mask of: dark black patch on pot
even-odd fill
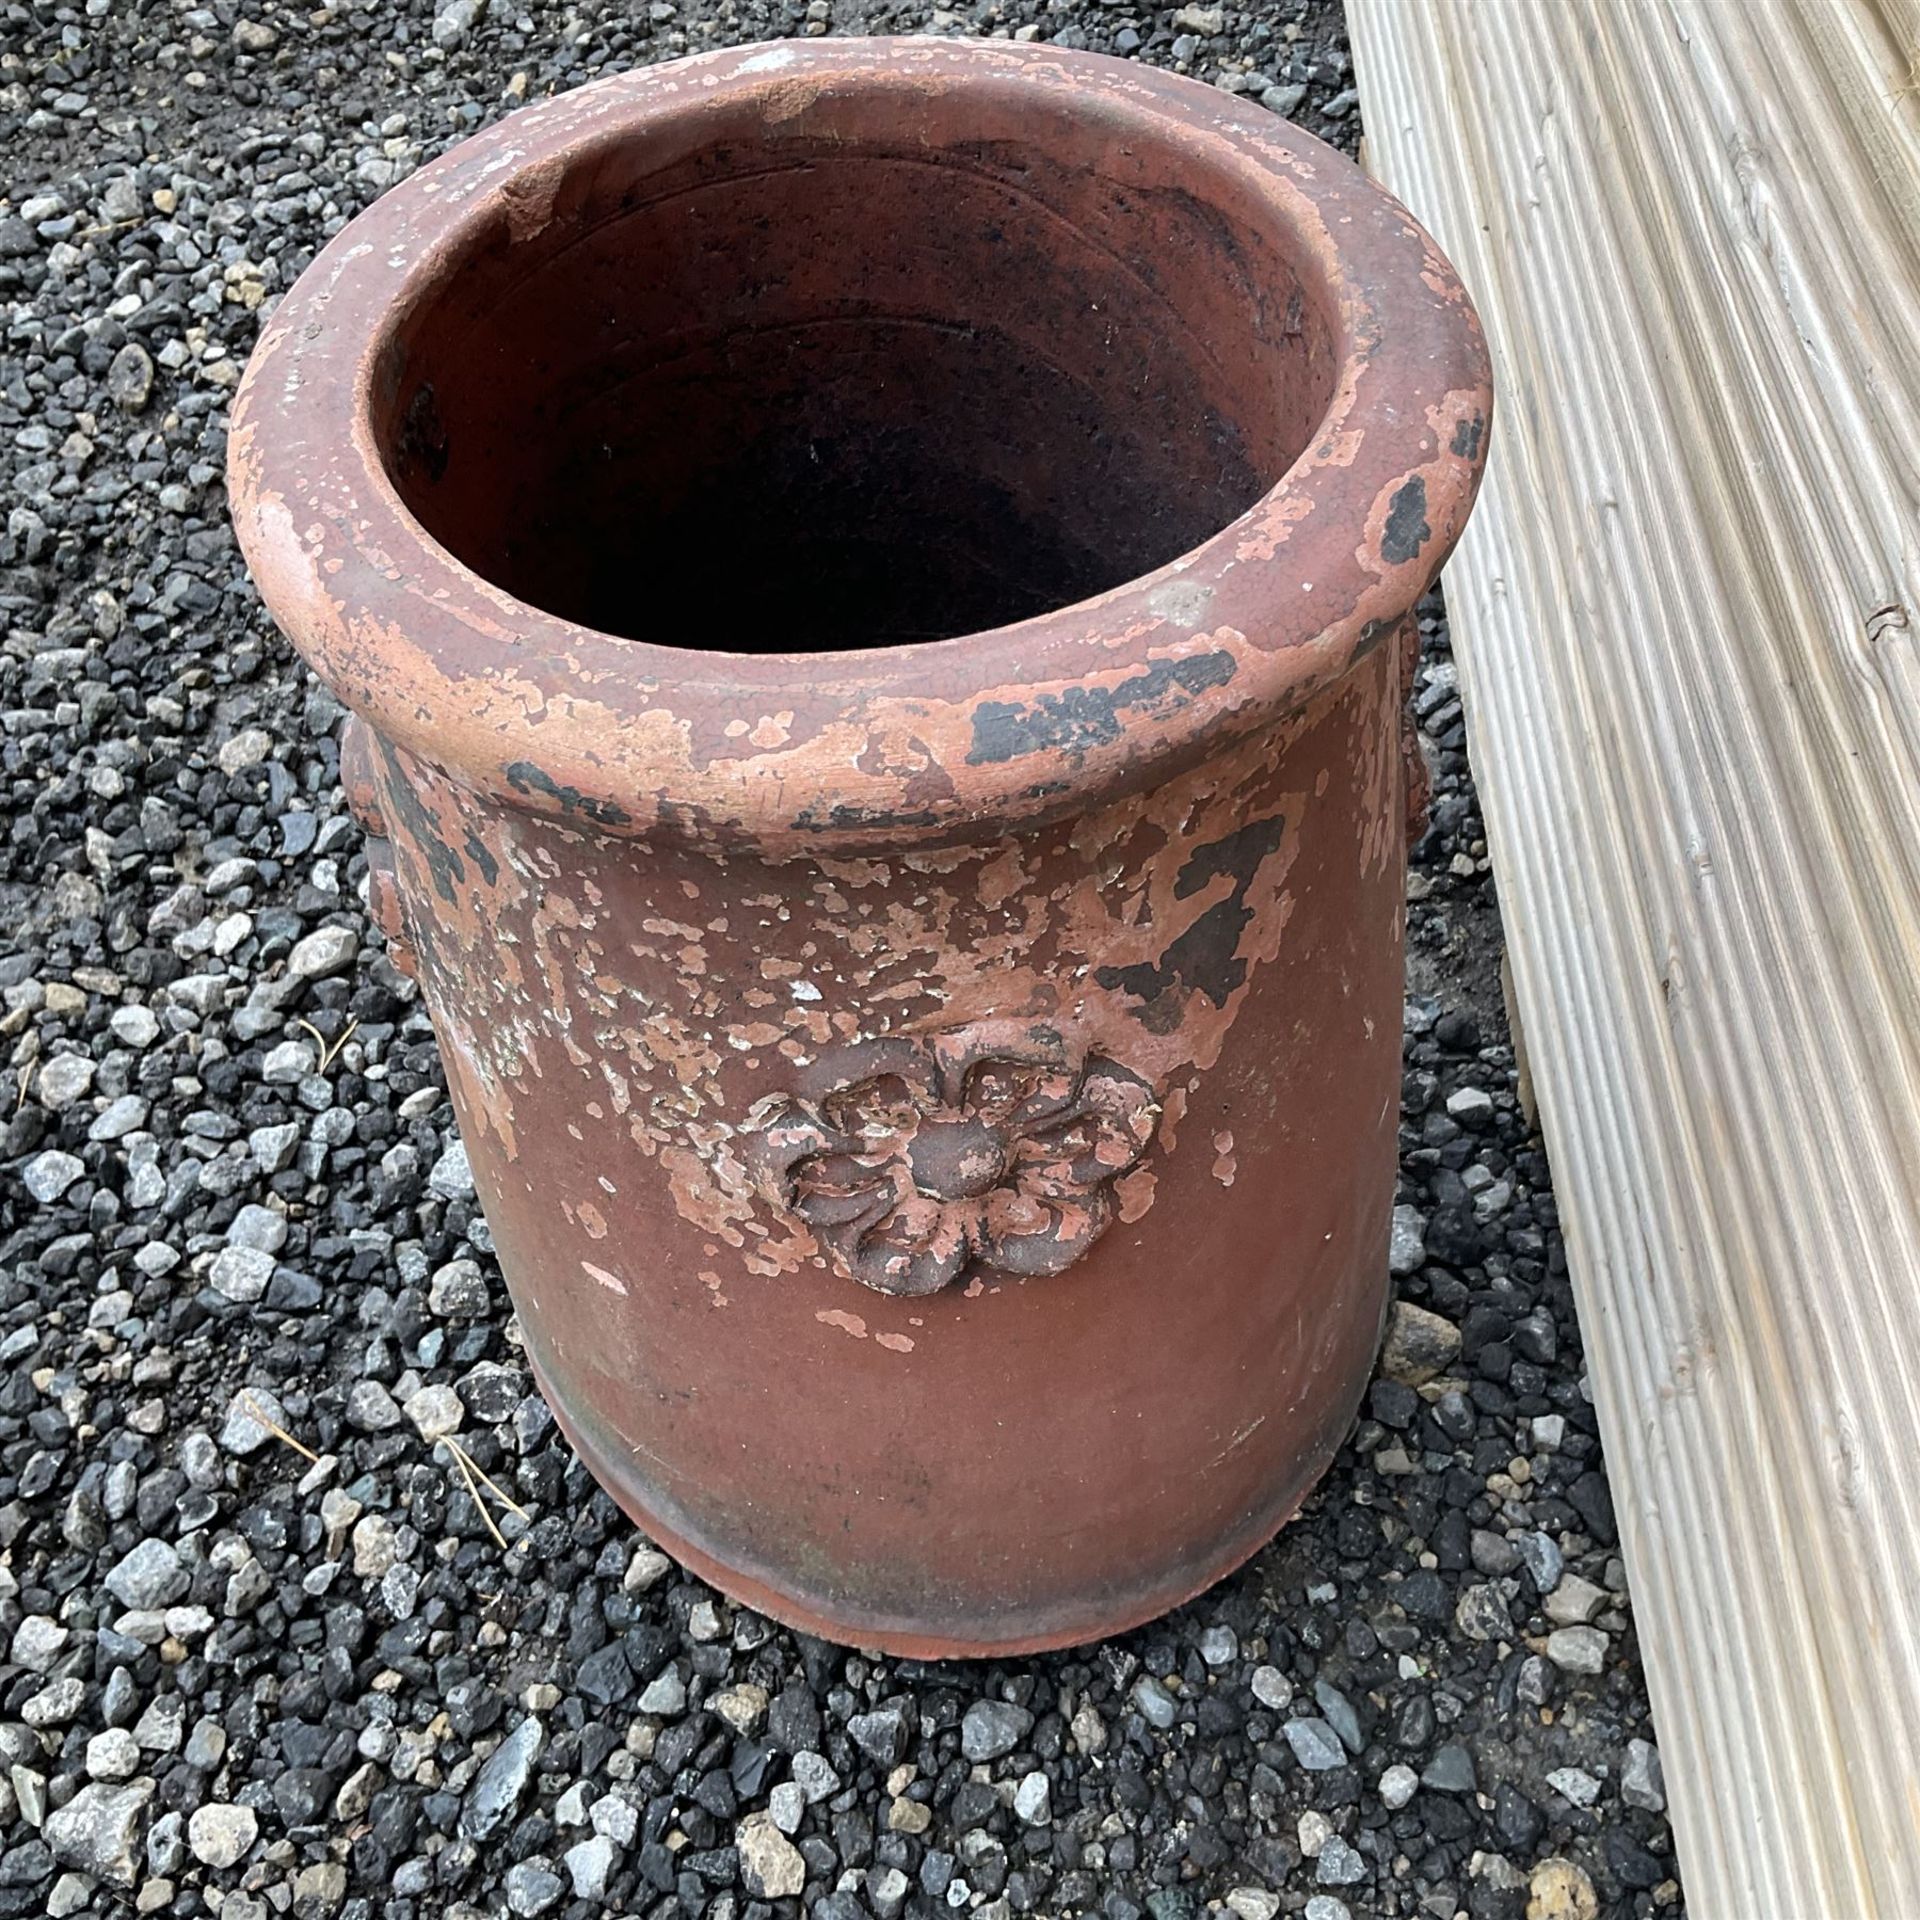
[[[543,794],[557,801],[567,816],[579,815],[602,826],[620,826],[629,823],[631,815],[616,803],[583,794],[576,788],[560,784],[531,762],[519,761],[506,766],[505,773],[510,785],[522,795]]]
[[[473,831],[468,831],[465,840],[466,851],[480,871],[489,886],[496,885],[498,878],[498,863]]]
[[[1431,535],[1431,528],[1426,518],[1427,502],[1424,481],[1418,474],[1405,481],[1393,497],[1381,541],[1382,556],[1391,564],[1400,564],[1415,558]]]
[[[387,767],[386,795],[405,830],[404,837],[411,842],[427,865],[436,891],[449,906],[457,902],[458,890],[464,883],[464,868],[458,856],[441,838],[438,821],[420,800],[413,783],[398,762],[392,747],[382,736],[374,734]]]
[[[1070,790],[1072,783],[1063,779],[1032,783],[1021,790],[1020,798],[1027,801],[1037,801],[1053,797]]]
[[[1175,898],[1190,898],[1212,880],[1224,873],[1236,882],[1236,894],[1243,894],[1261,862],[1278,847],[1284,823],[1282,815],[1248,822],[1221,839],[1198,847],[1184,862],[1174,884]]]
[[[1451,451],[1455,457],[1466,459],[1477,457],[1485,426],[1485,415],[1476,414],[1469,419],[1463,419],[1457,423],[1451,441]]]
[[[1121,713],[1143,709],[1158,715],[1178,711],[1194,694],[1229,683],[1237,669],[1232,655],[1224,651],[1155,663],[1116,687],[1071,687],[1060,693],[1044,695],[1029,704],[985,702],[975,711],[973,742],[967,764],[1002,763],[1032,753],[1057,750],[1076,757],[1122,737]]]
[[[797,831],[833,831],[860,828],[889,829],[903,827],[921,827],[936,825],[942,817],[934,810],[897,811],[884,808],[870,808],[850,803],[837,803],[825,812],[810,807],[796,817],[793,825]]]
[[[1284,833],[1283,816],[1249,822],[1220,840],[1198,847],[1182,866],[1174,888],[1176,898],[1189,898],[1222,874],[1233,879],[1233,892],[1211,907],[1169,945],[1159,961],[1096,970],[1098,984],[1130,993],[1143,1002],[1134,1015],[1153,1032],[1166,1032],[1178,1023],[1188,994],[1200,991],[1219,1009],[1246,980],[1246,962],[1238,955],[1239,940],[1253,916],[1244,899],[1262,862],[1279,847]]]

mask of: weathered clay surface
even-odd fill
[[[355,712],[342,773],[370,834],[370,907],[428,992],[479,1187],[536,1365],[582,1454],[647,1526],[730,1591],[834,1635],[926,1654],[1059,1644],[1140,1620],[1218,1576],[1283,1522],[1326,1462],[1364,1383],[1382,1312],[1399,1067],[1400,923],[1408,776],[1398,726],[1405,623],[1471,504],[1489,416],[1483,351],[1458,283],[1406,214],[1308,136],[1206,88],[1050,50],[897,40],[733,52],[603,82],[514,118],[400,187],[333,244],[276,315],[237,405],[232,462],[241,538],[278,618]],[[642,519],[688,528],[712,506],[688,443],[764,494],[738,537],[762,564],[687,579]],[[816,453],[848,537],[832,555],[771,536]],[[889,568],[899,492],[935,559]],[[944,516],[911,496],[927,463],[992,484],[957,483]],[[931,645],[943,610],[1022,615]]]

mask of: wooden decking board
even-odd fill
[[[1371,165],[1432,227],[1481,300],[1502,389],[1487,493],[1446,581],[1456,652],[1534,1079],[1553,1162],[1694,1920],[1911,1920],[1920,1913],[1920,85],[1920,0],[1642,0],[1595,6],[1523,0],[1349,0]]]

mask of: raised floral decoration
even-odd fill
[[[1059,1274],[1081,1256],[1112,1222],[1114,1180],[1138,1162],[1152,1140],[1161,1110],[1150,1086],[1136,1074],[1046,1028],[989,1022],[937,1036],[854,1043],[816,1061],[804,1092],[776,1097],[757,1110],[753,1154],[762,1192],[805,1222],[845,1274],[871,1288],[891,1295],[925,1295],[951,1283],[974,1262],[1023,1277]]]

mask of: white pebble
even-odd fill
[[[1016,1789],[1013,1806],[1016,1817],[1029,1826],[1047,1825],[1051,1819],[1050,1800],[1050,1781],[1043,1771],[1035,1770],[1023,1776]]]
[[[351,966],[358,952],[358,936],[352,928],[328,925],[319,928],[303,937],[292,948],[288,962],[290,972],[302,979],[324,979],[344,971]]]
[[[129,1779],[140,1770],[141,1758],[140,1750],[131,1733],[115,1726],[94,1735],[86,1742],[85,1765],[88,1776],[94,1780],[119,1781]]]
[[[1547,1657],[1556,1666],[1565,1671],[1585,1676],[1597,1676],[1604,1671],[1608,1650],[1607,1636],[1598,1628],[1588,1625],[1561,1626],[1549,1634],[1546,1646]]]
[[[253,1808],[240,1804],[212,1802],[202,1805],[193,1812],[188,1823],[188,1840],[192,1852],[202,1864],[218,1869],[230,1868],[243,1857],[253,1844],[258,1832],[258,1820]]]
[[[1400,1810],[1410,1802],[1418,1788],[1418,1776],[1412,1768],[1397,1763],[1385,1769],[1378,1782],[1378,1791],[1383,1804],[1390,1810]]]
[[[458,1432],[464,1420],[465,1408],[453,1388],[439,1385],[421,1387],[404,1402],[404,1411],[423,1439],[431,1443]]]
[[[1270,1665],[1263,1665],[1255,1670],[1251,1682],[1251,1689],[1257,1702],[1275,1711],[1285,1711],[1292,1702],[1294,1690],[1289,1680],[1280,1670]]]

